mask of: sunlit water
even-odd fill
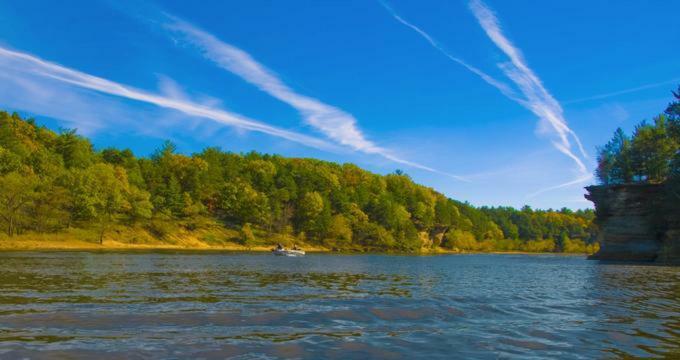
[[[367,256],[309,255],[302,258],[275,257],[268,254],[138,253],[34,253],[0,252],[0,358],[179,358],[234,358],[241,359],[312,358],[408,358],[605,358],[650,357],[680,358],[680,268],[617,264],[603,264],[578,257],[503,255],[415,256]]]

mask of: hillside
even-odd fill
[[[130,245],[177,248],[265,248],[277,242],[303,244],[308,248],[349,251],[411,252],[448,250],[459,251],[542,251],[591,252],[596,234],[592,211],[548,210],[476,207],[449,198],[429,188],[416,184],[401,171],[386,175],[377,175],[350,164],[339,164],[312,159],[291,158],[257,153],[237,154],[209,148],[190,156],[178,153],[169,141],[149,157],[136,157],[131,151],[111,148],[97,150],[89,140],[70,130],[57,133],[15,114],[0,111],[0,223],[5,233],[0,239],[0,248],[21,247],[21,241],[39,248],[41,243],[77,241],[90,247]]]

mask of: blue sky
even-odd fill
[[[658,114],[670,100],[670,90],[680,83],[680,49],[679,2],[607,1],[419,1],[203,1],[199,3],[184,1],[76,1],[54,2],[26,0],[0,3],[0,108],[33,116],[50,128],[76,128],[100,147],[126,147],[146,156],[170,138],[182,153],[193,153],[209,145],[236,152],[256,151],[353,163],[380,174],[402,169],[418,182],[475,205],[497,205],[583,208],[591,205],[583,199],[583,186],[593,182],[595,147],[606,142],[617,126],[630,132],[638,122]]]

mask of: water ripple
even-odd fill
[[[680,272],[679,268],[590,262],[578,257],[481,255],[421,257],[312,255],[302,258],[283,258],[251,254],[139,253],[38,253],[0,252],[0,358],[231,358],[235,359],[320,358],[530,358],[624,358],[647,357],[680,358]]]

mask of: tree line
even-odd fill
[[[609,185],[635,183],[664,183],[669,180],[677,181],[680,176],[680,85],[677,92],[673,92],[674,100],[667,107],[664,112],[655,117],[652,122],[643,121],[635,127],[632,136],[628,136],[621,128],[617,129],[609,142],[598,150],[598,166],[595,174],[602,185]]]
[[[410,252],[438,248],[465,250],[584,251],[593,244],[597,230],[592,222],[594,215],[591,210],[534,210],[527,206],[519,210],[507,207],[474,207],[468,203],[452,200],[430,188],[415,183],[402,171],[380,176],[350,164],[340,164],[312,159],[290,158],[253,152],[242,154],[228,152],[212,147],[191,155],[180,154],[169,141],[149,157],[136,157],[132,151],[113,148],[95,149],[92,143],[72,130],[53,131],[15,113],[0,112],[0,220],[8,237],[18,234],[52,234],[74,229],[87,229],[97,234],[97,241],[102,242],[112,227],[131,227],[142,229],[161,241],[175,225],[187,231],[197,231],[208,226],[239,230],[241,242],[267,241],[268,236],[278,234],[295,241],[348,251],[393,251]]]

